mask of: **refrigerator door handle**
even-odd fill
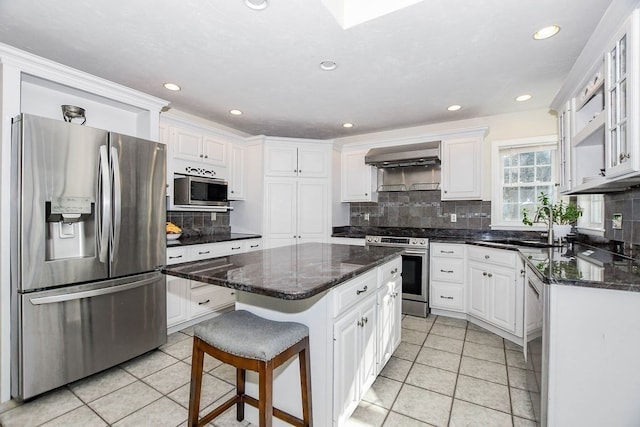
[[[31,298],[29,301],[34,305],[48,304],[81,299],[103,295],[106,295],[121,292],[126,290],[148,285],[158,280],[158,276],[145,279],[121,285],[87,291],[83,291],[67,294],[43,297]]]
[[[113,188],[113,226],[111,230],[111,240],[112,244],[111,261],[113,261],[114,256],[117,254],[119,245],[122,208],[121,198],[122,200],[121,187],[120,165],[119,161],[118,152],[115,147],[111,147],[111,161],[112,171],[111,169]]]
[[[107,145],[101,145],[99,151],[98,191],[98,198],[102,205],[97,209],[98,223],[98,245],[99,261],[103,263],[107,262],[109,231],[110,227],[111,209],[111,187],[109,173],[109,167]]]

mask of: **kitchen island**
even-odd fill
[[[349,417],[366,391],[400,342],[400,297],[401,249],[393,248],[306,243],[168,266],[162,271],[167,274],[238,290],[235,308],[247,310],[268,319],[299,322],[309,326],[311,351],[311,374],[314,424],[320,426],[339,425]],[[274,382],[274,406],[301,417],[298,361],[292,359],[276,371]],[[247,374],[247,393],[257,398],[257,375]],[[257,413],[253,407],[246,407],[247,420],[256,423]],[[275,418],[274,425],[286,425]]]

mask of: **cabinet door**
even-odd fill
[[[365,151],[360,151],[356,152],[346,152],[342,154],[341,161],[341,202],[366,201],[371,201],[375,199],[374,193],[376,182],[374,177],[377,172],[374,167],[364,164]]]
[[[245,200],[245,181],[244,177],[245,173],[245,162],[244,164],[245,151],[244,147],[233,145],[230,150],[230,169],[228,189],[228,196],[229,200]]]
[[[200,134],[187,130],[179,128],[173,128],[173,143],[172,149],[173,157],[184,160],[202,162],[204,155],[202,151],[202,137]]]
[[[489,312],[486,320],[495,325],[515,334],[516,326],[516,280],[514,271],[495,267],[491,267],[488,271],[487,287],[489,302],[488,301]]]
[[[286,239],[286,241],[294,242],[297,237],[296,218],[296,204],[297,182],[294,180],[266,180],[265,185],[265,233],[268,239],[269,247],[272,247],[271,239]]]
[[[469,313],[484,319],[487,317],[487,313],[486,282],[487,272],[484,265],[474,262],[468,262],[468,303],[467,305]]]
[[[560,192],[566,192],[570,190],[572,186],[571,177],[571,162],[570,151],[571,147],[570,142],[570,119],[571,115],[569,110],[571,102],[567,102],[567,107],[562,111],[558,113],[558,178],[560,189],[559,187]]]
[[[279,176],[294,177],[298,174],[297,151],[297,146],[292,144],[272,143],[265,144],[265,174],[269,176]]]
[[[167,326],[170,327],[174,325],[188,320],[189,287],[189,280],[168,275],[166,276],[167,294]]]
[[[299,145],[297,150],[298,176],[303,177],[329,177],[330,163],[330,147],[326,146],[314,147],[311,146]]]
[[[357,309],[347,313],[335,322],[333,332],[334,341],[333,346],[334,371],[333,375],[334,399],[333,405],[334,411],[333,418],[336,425],[342,425],[356,408],[360,400],[359,391],[359,382],[358,377],[361,351],[359,342],[360,334],[360,313]]]
[[[395,318],[399,312],[396,307],[400,299],[396,297],[395,293],[396,289],[395,282],[389,282],[381,287],[378,291],[378,319],[377,332],[378,338],[377,361],[377,372],[380,373],[392,355],[395,350],[400,333],[399,327],[401,322]]]
[[[633,133],[636,132],[637,126],[629,117],[636,117],[632,109],[637,98],[636,80],[638,75],[638,70],[633,69],[637,62],[633,60],[638,48],[635,44],[637,37],[637,13],[634,13],[625,23],[615,36],[605,55],[606,59],[606,105],[608,112],[607,118],[606,153],[606,169],[607,177],[617,176],[633,169],[633,165],[637,164],[638,144],[633,138]]]
[[[373,383],[377,375],[376,343],[377,335],[377,309],[376,298],[372,295],[361,305],[361,334],[362,350],[360,370],[360,398],[364,393]]]
[[[202,146],[203,162],[211,165],[226,166],[226,159],[227,143],[218,139],[209,136],[205,136],[202,140]]]
[[[478,138],[463,138],[463,139],[444,141],[442,145],[442,167],[441,171],[442,187],[441,196],[442,200],[448,200],[481,199],[482,165],[482,139]]]
[[[298,238],[305,242],[311,241],[322,242],[327,240],[329,233],[328,216],[328,183],[324,180],[310,179],[310,180],[298,180],[297,197],[298,201],[297,214],[297,232]]]

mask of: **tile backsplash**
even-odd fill
[[[432,191],[378,192],[378,202],[350,203],[350,226],[357,226],[437,228],[470,229],[489,229],[491,221],[491,201],[441,201],[441,191]],[[451,214],[456,214],[456,222],[451,222]]]
[[[197,211],[193,212],[173,211],[167,211],[167,220],[182,228],[184,237],[204,235],[221,234],[230,233],[231,229],[230,224],[230,212],[218,212],[212,215],[212,212],[203,212]]]
[[[607,194],[604,195],[605,237],[609,239],[624,242],[625,246],[630,245],[640,245],[640,187],[634,187],[626,191]],[[613,223],[612,219],[614,214],[622,214],[622,229],[613,229]]]

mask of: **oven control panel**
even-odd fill
[[[369,235],[365,237],[365,241],[366,245],[410,247],[424,248],[428,247],[428,238],[420,237],[405,237],[383,236],[375,236]]]

